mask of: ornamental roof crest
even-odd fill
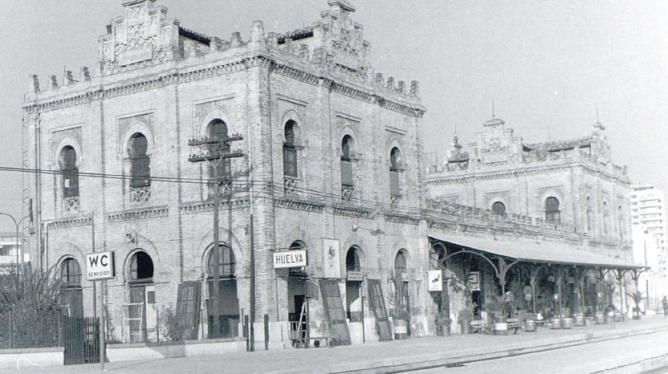
[[[155,6],[155,0],[130,0],[123,2],[125,15],[111,20],[107,27],[107,35],[101,36],[99,40],[100,46],[99,54],[103,75],[113,74],[121,71],[145,66],[170,60],[174,58],[174,52],[178,46],[179,27],[178,22],[173,19],[167,19],[167,8],[163,6]]]

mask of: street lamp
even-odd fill
[[[30,217],[31,216],[26,216],[22,218],[17,222],[15,218],[12,215],[5,213],[0,212],[0,215],[4,215],[10,217],[15,225],[16,229],[16,257],[17,275],[19,272],[19,256],[20,258],[19,251],[19,227],[23,220]],[[21,263],[23,262],[22,260]]]

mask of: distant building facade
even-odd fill
[[[25,256],[23,253],[22,248],[23,241],[21,237],[17,238],[16,233],[0,232],[0,273],[3,269],[7,270],[15,266],[18,261],[19,265],[22,261],[29,262],[29,256]]]
[[[630,183],[625,169],[612,163],[603,125],[597,122],[590,136],[571,140],[532,144],[525,143],[498,117],[483,123],[483,130],[477,134],[477,140],[464,149],[456,135],[442,164],[429,166],[425,181],[427,198],[449,206],[466,214],[476,215],[506,223],[505,228],[481,227],[476,234],[467,227],[456,227],[454,235],[492,236],[494,240],[480,243],[494,253],[495,247],[504,248],[499,242],[503,236],[513,237],[516,249],[508,248],[504,253],[536,258],[533,254],[545,251],[544,263],[555,262],[565,245],[578,248],[585,253],[599,254],[629,261],[633,261],[629,207]],[[599,271],[607,266],[585,266],[579,271],[566,271],[559,282],[559,273],[549,269],[540,276],[536,266],[513,270],[517,273],[507,282],[516,297],[531,291],[532,297],[523,304],[526,309],[554,309],[568,305],[571,313],[600,311],[602,305],[617,304],[631,305],[627,299],[618,299],[620,287],[635,287],[634,282],[622,285],[613,285],[616,278]],[[536,243],[526,242],[527,235],[517,231],[517,223],[535,226],[529,238],[538,239]],[[473,296],[483,301],[486,294],[499,295],[499,290],[490,285]],[[473,261],[475,272],[486,262],[478,258]],[[571,295],[556,295],[558,290],[570,289]],[[552,228],[557,231],[541,232],[544,227]],[[529,289],[540,284],[541,292]],[[618,269],[617,275],[629,273],[623,269]],[[551,237],[552,243],[541,243]],[[559,306],[554,302],[563,297]],[[494,278],[494,273],[490,273],[487,278]],[[457,245],[467,242],[463,239]]]
[[[631,237],[629,206],[630,184],[625,168],[613,164],[602,124],[596,124],[591,136],[570,140],[531,144],[525,144],[499,117],[483,123],[484,130],[477,134],[477,141],[469,145],[469,151],[464,151],[456,136],[451,144],[443,164],[431,170],[426,178],[427,194],[432,199],[488,210],[499,216],[536,217],[541,223],[562,227],[585,235],[593,251],[599,250],[630,259]]]
[[[668,275],[666,263],[667,256],[666,241],[667,229],[664,193],[651,185],[643,184],[631,185],[632,190],[630,195],[632,224],[634,262],[651,266],[651,271],[643,275],[641,282],[642,290],[648,297],[647,307],[651,309],[657,309],[661,307],[659,303],[668,290],[666,284]]]

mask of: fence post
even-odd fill
[[[269,318],[268,314],[264,314],[264,340],[265,350],[268,350],[269,348]]]
[[[10,349],[14,348],[13,347],[13,308],[10,308],[9,313],[9,341]]]
[[[246,351],[249,352],[250,350],[250,338],[248,332],[247,334],[248,330],[249,317],[246,315],[244,315],[244,334],[246,338]]]

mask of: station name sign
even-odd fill
[[[307,266],[307,255],[306,250],[292,250],[288,251],[278,252],[273,253],[274,267],[276,269],[282,268],[303,267]]]
[[[112,279],[115,275],[114,252],[96,252],[98,253],[86,254],[86,273],[87,279],[92,281],[97,280]]]

